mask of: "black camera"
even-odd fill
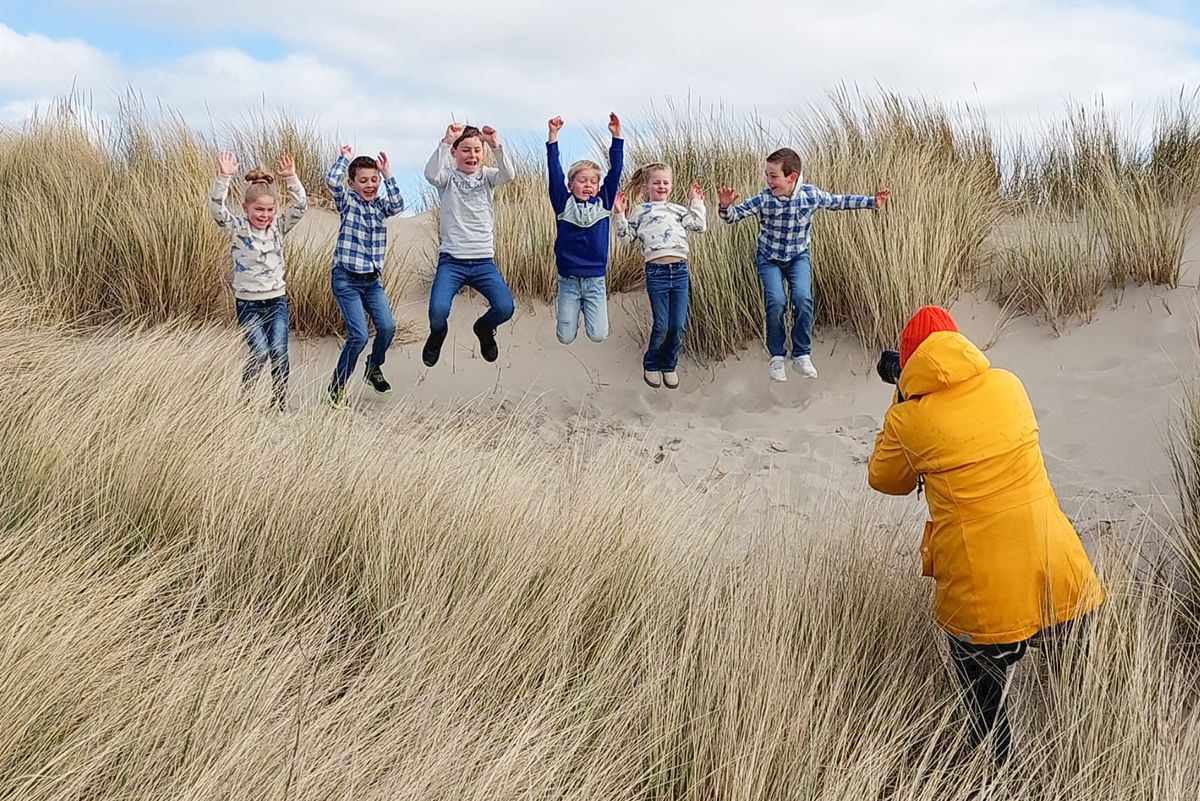
[[[877,364],[877,372],[880,378],[886,383],[894,385],[898,382],[901,373],[900,356],[899,352],[895,350],[884,350],[881,355]]]

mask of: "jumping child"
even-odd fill
[[[672,171],[666,164],[656,163],[640,168],[631,178],[632,191],[645,195],[646,200],[633,206],[626,219],[627,200],[624,193],[618,193],[614,206],[618,240],[640,243],[645,263],[645,278],[653,319],[649,344],[643,360],[644,382],[651,387],[678,388],[677,362],[686,329],[689,285],[687,262],[689,234],[706,232],[706,211],[700,186],[694,183],[690,188],[690,205],[685,207],[667,201],[672,189]]]
[[[233,215],[225,206],[232,178],[238,170],[238,160],[232,153],[222,152],[218,157],[218,171],[208,198],[209,213],[229,239],[237,323],[242,328],[250,355],[243,372],[243,387],[249,390],[269,360],[272,374],[272,406],[281,411],[285,409],[289,371],[288,348],[288,306],[286,292],[283,238],[302,218],[307,206],[306,192],[297,177],[293,159],[285,154],[279,160],[276,171],[286,182],[291,202],[284,214],[276,215],[277,199],[273,176],[261,170],[252,170],[244,176],[247,185],[243,198],[242,215]]]

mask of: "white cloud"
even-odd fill
[[[693,0],[687,4],[621,0],[586,8],[534,0],[495,2],[416,0],[374,6],[369,13],[347,13],[324,0],[293,0],[284,16],[268,5],[248,4],[237,12],[238,34],[281,41],[290,54],[275,60],[217,47],[136,69],[126,68],[84,43],[18,35],[0,25],[0,100],[10,118],[28,98],[68,91],[75,75],[98,93],[127,84],[179,108],[189,118],[210,116],[219,123],[253,109],[281,107],[355,140],[364,150],[385,147],[408,169],[419,165],[451,115],[537,136],[551,113],[599,125],[612,108],[630,118],[668,97],[723,101],[736,111],[755,108],[769,115],[795,109],[843,83],[870,91],[877,85],[947,101],[980,103],[991,115],[1016,124],[1059,113],[1067,96],[1086,103],[1101,93],[1110,107],[1143,106],[1200,81],[1200,31],[1170,15],[1168,2],[1155,10],[1107,3],[1040,0],[923,0],[896,6],[766,0]],[[88,2],[138,26],[187,31],[211,42],[227,42],[228,20],[189,0],[133,0],[121,3]]]

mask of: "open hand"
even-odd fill
[[[352,150],[351,146],[347,145],[343,145],[341,148],[341,155],[349,159],[352,154]]]
[[[447,128],[443,141],[448,144],[452,144],[462,134],[466,127],[464,124],[456,123],[451,123]]]
[[[490,147],[494,149],[499,148],[498,133],[496,129],[490,126],[486,125],[481,128],[481,132],[483,140]]]
[[[284,154],[279,158],[276,171],[280,177],[289,178],[296,176],[296,169],[294,159],[289,154]]]
[[[224,176],[231,177],[236,174],[238,167],[238,161],[236,157],[233,153],[227,151],[219,152],[218,159],[218,166],[220,174]]]
[[[386,153],[380,150],[377,157],[377,162],[380,172],[385,179],[391,178],[391,174],[388,157]]]
[[[693,183],[690,187],[689,192],[689,196],[693,199],[703,199],[703,194],[701,186],[697,183]]]
[[[876,192],[874,198],[874,206],[877,208],[883,206],[889,198],[891,193],[889,188],[883,188]]]
[[[720,187],[718,190],[718,196],[719,204],[722,208],[726,208],[734,204],[739,200],[740,196],[736,191],[728,187]]]
[[[548,142],[557,142],[558,133],[562,129],[564,122],[560,115],[548,120]]]
[[[617,191],[614,199],[613,210],[619,214],[624,214],[627,208],[627,199],[625,193],[621,191]]]
[[[618,116],[614,113],[610,113],[609,118],[608,127],[613,139],[621,139],[621,124]]]

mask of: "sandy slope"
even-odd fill
[[[378,414],[404,395],[433,406],[526,404],[548,442],[566,437],[632,438],[692,490],[723,498],[734,488],[748,491],[749,507],[804,516],[806,499],[830,488],[852,503],[860,503],[865,482],[865,461],[891,393],[874,374],[874,357],[852,340],[829,330],[817,335],[813,355],[822,377],[814,382],[792,375],[785,385],[769,382],[761,343],[720,364],[683,363],[680,390],[651,390],[641,382],[640,360],[648,319],[647,303],[639,292],[611,298],[612,337],[597,345],[582,336],[570,347],[555,339],[553,307],[519,302],[514,322],[500,330],[500,361],[490,365],[478,357],[470,323],[483,308],[478,298],[464,294],[457,298],[442,362],[431,370],[422,366],[419,344],[393,349],[385,370],[396,390],[391,396],[377,397],[359,381],[352,383],[356,414]],[[1194,373],[1196,329],[1195,282],[1190,273],[1179,290],[1140,286],[1110,296],[1094,321],[1057,338],[1048,327],[1026,317],[1008,319],[994,303],[967,295],[952,310],[963,332],[983,347],[994,364],[1015,371],[1025,383],[1038,414],[1049,471],[1065,507],[1085,529],[1136,516],[1138,508],[1155,508],[1164,515],[1170,504],[1170,469],[1163,447],[1166,429],[1188,373]],[[339,342],[296,342],[297,406],[314,404],[334,362]],[[427,281],[422,279],[406,297],[392,299],[396,314],[424,323]],[[425,221],[405,220],[393,228],[393,240],[411,244],[427,232]],[[412,266],[427,279],[429,259],[412,248]],[[1188,266],[1200,255],[1200,237],[1192,237]],[[327,233],[329,220],[313,214],[313,230]],[[906,499],[892,502],[918,513],[922,504]]]

